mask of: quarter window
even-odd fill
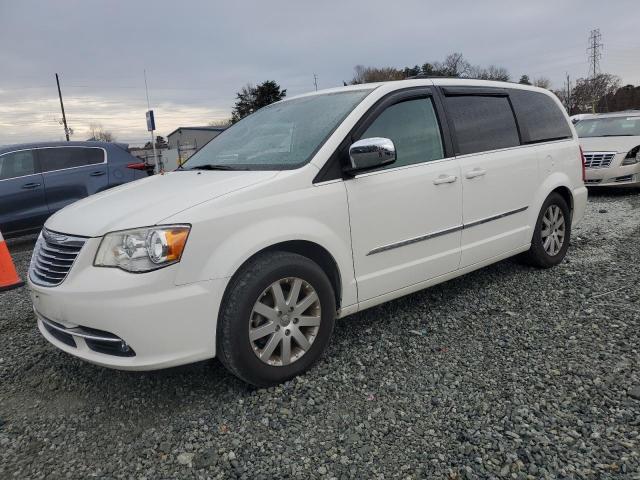
[[[510,97],[520,125],[522,129],[524,143],[531,143],[561,139],[573,137],[567,121],[563,113],[551,97],[543,93],[525,90],[515,90],[510,90]]]
[[[2,180],[31,175],[36,173],[36,166],[33,151],[29,150],[22,150],[24,151],[13,152],[0,156],[0,180]]]
[[[415,164],[443,158],[444,154],[441,133],[431,98],[421,98],[401,102],[388,107],[377,117],[360,138],[382,137],[391,139],[395,144],[397,160],[385,168],[394,168],[400,166]]]
[[[458,154],[466,154],[512,147],[520,145],[519,135],[515,119],[508,98],[504,96],[492,96],[463,95],[446,97],[446,102],[448,114],[452,121],[458,144]]]
[[[97,164],[104,162],[104,151],[99,148],[67,147],[61,147],[57,148],[46,148],[38,150],[43,172],[51,171]]]

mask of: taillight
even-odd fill
[[[131,163],[127,165],[127,169],[128,168],[136,170],[146,170],[147,167],[145,162],[138,162],[136,163]]]
[[[580,147],[580,158],[582,169],[582,177],[583,183],[586,182],[586,174],[585,159],[583,150],[581,146]]]

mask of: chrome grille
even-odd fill
[[[612,161],[616,154],[616,152],[584,152],[585,162],[585,167],[591,169],[601,168],[605,168],[609,167]]]
[[[62,283],[68,274],[76,258],[86,241],[86,238],[56,233],[43,229],[34,248],[29,271],[29,275],[32,282],[39,285],[49,287],[56,286]]]

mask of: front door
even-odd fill
[[[42,174],[38,172],[36,159],[32,150],[22,150],[0,155],[0,231],[6,234],[35,229],[43,225],[49,214],[44,193],[44,185]]]
[[[462,215],[462,193],[458,161],[454,158],[446,158],[442,133],[430,89],[425,89],[410,97],[389,105],[379,111],[364,132],[353,140],[375,137],[389,138],[395,143],[397,158],[396,162],[378,170],[362,174],[345,181],[348,197],[354,262],[360,302],[422,282],[457,269],[459,264]]]

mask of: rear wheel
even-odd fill
[[[330,339],[336,315],[335,297],[331,283],[322,269],[311,260],[303,256],[287,252],[268,252],[248,262],[233,278],[226,294],[218,321],[217,354],[222,363],[234,374],[246,382],[258,386],[268,386],[283,382],[307,370],[322,354]]]
[[[558,264],[564,259],[569,245],[571,230],[571,213],[566,201],[559,193],[553,192],[545,201],[540,211],[533,235],[530,250],[524,255],[527,263],[540,268],[549,268]]]

